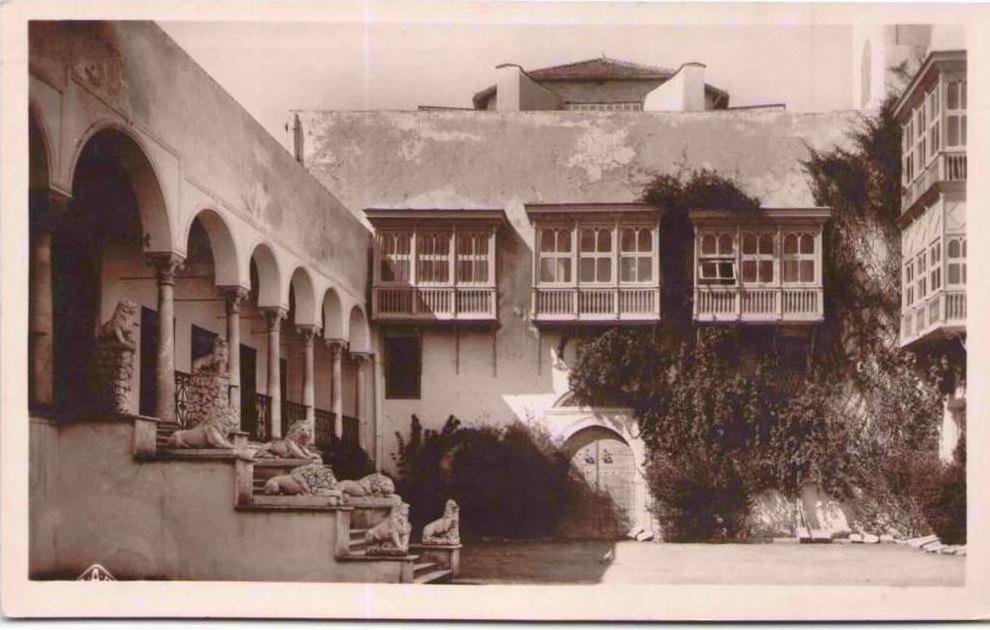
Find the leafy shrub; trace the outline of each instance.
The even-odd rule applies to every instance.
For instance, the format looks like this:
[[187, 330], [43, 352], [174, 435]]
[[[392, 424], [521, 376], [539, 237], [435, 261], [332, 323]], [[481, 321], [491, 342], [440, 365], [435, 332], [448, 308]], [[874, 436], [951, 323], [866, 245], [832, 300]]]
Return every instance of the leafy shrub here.
[[654, 495], [653, 511], [661, 525], [665, 540], [693, 542], [735, 538], [747, 534], [746, 518], [750, 510], [750, 494], [739, 463], [715, 456], [700, 448], [688, 448], [676, 453], [654, 452], [648, 462], [647, 469], [648, 480]]
[[547, 436], [540, 429], [517, 422], [501, 427], [464, 427], [456, 417], [450, 416], [439, 432], [423, 428], [415, 414], [412, 418], [408, 439], [398, 433], [399, 451], [393, 456], [399, 471], [397, 490], [410, 505], [410, 519], [417, 537], [423, 525], [439, 517], [448, 498], [453, 498], [460, 505], [462, 537], [536, 538], [553, 535], [557, 532], [573, 505], [588, 496], [579, 479], [573, 476], [568, 459], [554, 447]]
[[360, 446], [341, 440], [334, 435], [329, 445], [325, 450], [322, 457], [323, 463], [331, 466], [335, 476], [339, 479], [358, 479], [374, 472], [375, 467], [370, 457]]
[[957, 462], [953, 462], [940, 470], [933, 484], [933, 491], [924, 507], [924, 511], [930, 526], [943, 544], [965, 544], [967, 539], [966, 510], [967, 506], [966, 491], [966, 475], [965, 466]]

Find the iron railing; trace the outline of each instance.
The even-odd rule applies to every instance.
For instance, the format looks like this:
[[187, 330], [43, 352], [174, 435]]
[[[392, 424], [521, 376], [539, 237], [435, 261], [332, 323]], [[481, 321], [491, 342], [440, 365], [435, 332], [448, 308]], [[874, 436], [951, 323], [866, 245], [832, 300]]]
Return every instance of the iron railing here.
[[281, 403], [281, 432], [282, 436], [286, 435], [290, 427], [296, 422], [301, 420], [305, 420], [307, 413], [307, 406], [299, 403], [283, 400]]
[[191, 384], [191, 374], [177, 370], [175, 372], [175, 398], [176, 420], [179, 428], [186, 428], [188, 424], [189, 396]]

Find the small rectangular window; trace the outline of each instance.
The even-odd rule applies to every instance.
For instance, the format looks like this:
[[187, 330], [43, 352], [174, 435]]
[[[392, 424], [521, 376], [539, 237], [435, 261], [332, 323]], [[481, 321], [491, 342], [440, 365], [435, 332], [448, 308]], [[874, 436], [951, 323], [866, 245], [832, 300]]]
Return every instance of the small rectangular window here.
[[389, 399], [420, 399], [420, 394], [422, 363], [421, 346], [421, 338], [417, 335], [386, 335], [384, 341], [385, 397]]

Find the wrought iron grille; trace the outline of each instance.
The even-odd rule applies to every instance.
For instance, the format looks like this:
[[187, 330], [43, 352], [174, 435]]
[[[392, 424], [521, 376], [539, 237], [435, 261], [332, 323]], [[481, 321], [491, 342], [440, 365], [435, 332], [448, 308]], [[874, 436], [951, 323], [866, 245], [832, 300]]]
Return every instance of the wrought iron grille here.
[[317, 408], [315, 411], [315, 430], [314, 441], [316, 445], [322, 448], [328, 447], [333, 440], [334, 432], [335, 414], [330, 411]]
[[306, 405], [301, 404], [289, 401], [282, 401], [281, 406], [281, 422], [282, 436], [286, 435], [289, 427], [296, 422], [301, 420], [305, 420], [307, 407]]
[[186, 428], [188, 424], [188, 419], [189, 397], [191, 382], [191, 374], [176, 370], [175, 373], [175, 397], [176, 421], [180, 428]]
[[268, 395], [260, 394], [256, 394], [254, 410], [254, 429], [251, 435], [251, 439], [258, 441], [267, 441], [269, 437], [270, 413], [271, 399]]

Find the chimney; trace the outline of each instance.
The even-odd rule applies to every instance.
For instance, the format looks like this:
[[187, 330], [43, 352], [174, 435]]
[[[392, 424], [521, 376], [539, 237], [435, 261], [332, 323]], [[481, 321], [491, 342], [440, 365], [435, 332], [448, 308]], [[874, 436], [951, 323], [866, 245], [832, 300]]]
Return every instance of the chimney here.
[[705, 65], [697, 62], [684, 63], [679, 72], [683, 75], [682, 83], [683, 93], [683, 111], [689, 112], [706, 111], [705, 86]]
[[520, 84], [522, 71], [521, 67], [515, 64], [501, 64], [496, 67], [496, 111], [520, 111]]

